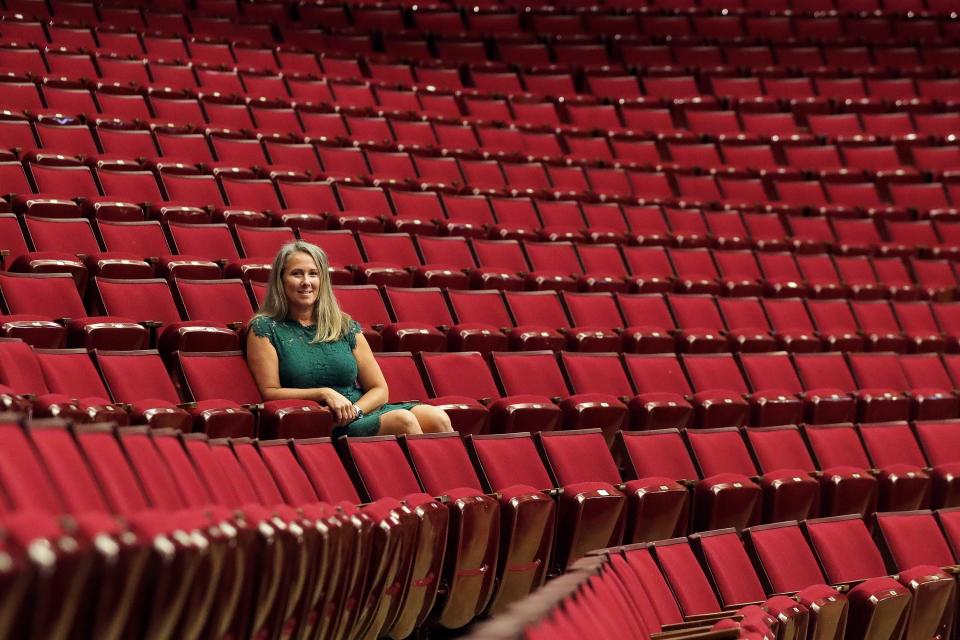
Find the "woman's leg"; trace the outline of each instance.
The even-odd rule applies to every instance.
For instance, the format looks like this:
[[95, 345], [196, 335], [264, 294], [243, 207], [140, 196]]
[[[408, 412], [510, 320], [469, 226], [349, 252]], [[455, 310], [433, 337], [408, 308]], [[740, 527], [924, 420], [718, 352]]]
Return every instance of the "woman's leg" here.
[[423, 432], [416, 416], [410, 411], [403, 409], [399, 409], [387, 412], [380, 416], [380, 424], [378, 435], [419, 434]]
[[424, 404], [419, 404], [410, 409], [410, 413], [414, 415], [423, 433], [451, 432], [453, 430], [450, 419], [443, 410], [433, 406]]

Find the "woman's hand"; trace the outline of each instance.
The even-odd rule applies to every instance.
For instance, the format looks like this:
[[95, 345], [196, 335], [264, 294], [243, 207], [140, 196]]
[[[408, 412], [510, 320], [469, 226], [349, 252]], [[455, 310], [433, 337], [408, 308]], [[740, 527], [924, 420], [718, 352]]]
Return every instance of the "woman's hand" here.
[[333, 389], [324, 388], [322, 394], [323, 401], [333, 414], [336, 426], [343, 426], [353, 421], [356, 417], [356, 413], [353, 403], [344, 396]]

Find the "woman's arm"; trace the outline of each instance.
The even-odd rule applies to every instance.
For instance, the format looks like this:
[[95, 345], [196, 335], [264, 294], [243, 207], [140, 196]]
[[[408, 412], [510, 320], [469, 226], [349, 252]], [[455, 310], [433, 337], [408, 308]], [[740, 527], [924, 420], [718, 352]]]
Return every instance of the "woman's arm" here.
[[249, 331], [247, 341], [247, 362], [264, 400], [308, 399], [324, 404], [330, 408], [338, 424], [342, 424], [354, 419], [355, 415], [352, 405], [344, 396], [329, 388], [309, 388], [305, 389], [285, 388], [280, 385], [278, 354], [267, 336], [256, 336], [255, 331]]
[[385, 379], [368, 343], [362, 333], [357, 333], [356, 338], [356, 345], [353, 352], [358, 368], [358, 381], [364, 393], [357, 403], [365, 414], [380, 408], [388, 400], [388, 387]]

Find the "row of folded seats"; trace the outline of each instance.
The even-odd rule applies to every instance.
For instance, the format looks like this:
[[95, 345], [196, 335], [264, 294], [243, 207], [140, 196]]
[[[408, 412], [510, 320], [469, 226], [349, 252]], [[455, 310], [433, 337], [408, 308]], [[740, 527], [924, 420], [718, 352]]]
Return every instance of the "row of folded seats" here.
[[[0, 422], [3, 549], [11, 561], [4, 566], [4, 634], [74, 632], [120, 638], [124, 632], [254, 634], [286, 629], [295, 634], [337, 637], [353, 628], [358, 635], [404, 637], [426, 623], [459, 629], [484, 612], [498, 613], [596, 548], [658, 540], [651, 549], [670, 581], [698, 579], [697, 565], [685, 540], [692, 508], [696, 531], [756, 525], [761, 508], [776, 521], [813, 518], [820, 492], [840, 500], [824, 503], [829, 519], [805, 522], [830, 584], [841, 585], [847, 596], [821, 589], [813, 615], [825, 623], [816, 638], [842, 638], [844, 602], [850, 598], [850, 628], [867, 634], [848, 637], [893, 638], [905, 622], [913, 637], [933, 637], [952, 620], [953, 580], [939, 572], [902, 565], [901, 583], [873, 580], [887, 575], [861, 517], [874, 509], [878, 483], [881, 509], [910, 511], [928, 503], [930, 479], [923, 470], [838, 468], [824, 472], [818, 481], [801, 470], [781, 470], [756, 479], [732, 473], [700, 477], [678, 431], [622, 432], [621, 447], [629, 479], [641, 464], [663, 468], [672, 461], [686, 459], [690, 474], [682, 482], [657, 475], [623, 481], [600, 430], [461, 436], [457, 434], [356, 438], [286, 440], [214, 439], [167, 429], [119, 428], [108, 424], [74, 425], [60, 419], [18, 423], [12, 413]], [[794, 521], [748, 529], [745, 535], [772, 538], [763, 562], [787, 563], [781, 571], [767, 571], [768, 593], [789, 593], [825, 582], [812, 555], [777, 545], [804, 539]], [[763, 588], [742, 600], [752, 574], [749, 560], [728, 576], [714, 570], [722, 602], [706, 597], [713, 589], [677, 588], [671, 622], [765, 600]], [[686, 434], [700, 461], [725, 459], [747, 446], [736, 429]], [[897, 453], [904, 437], [917, 446], [907, 424], [860, 427], [866, 442]], [[797, 457], [801, 437], [796, 427], [750, 432], [750, 438], [765, 439], [773, 456]], [[936, 450], [956, 453], [956, 423], [918, 423], [917, 430], [947, 439]], [[798, 637], [806, 637], [806, 609], [789, 605], [774, 616]], [[896, 550], [931, 549], [929, 521], [922, 527], [908, 527]], [[729, 550], [739, 545], [735, 530], [692, 536], [697, 544]], [[807, 436], [837, 431], [858, 440], [852, 424], [807, 429]], [[850, 444], [829, 434], [826, 446], [842, 456]], [[820, 576], [810, 583], [796, 584], [797, 575]], [[884, 534], [887, 520], [901, 514], [877, 515]], [[952, 474], [937, 476], [952, 485]]]
[[[516, 73], [508, 67], [470, 71], [474, 86], [464, 86], [457, 66], [443, 68], [444, 82], [420, 81], [409, 66], [396, 62], [369, 62], [375, 77], [363, 79], [359, 59], [348, 58], [335, 65], [336, 58], [326, 58], [330, 72], [306, 74], [302, 71], [228, 70], [162, 60], [98, 58], [99, 74], [88, 56], [70, 55], [63, 69], [48, 71], [41, 57], [31, 63], [27, 55], [39, 55], [39, 50], [0, 46], [0, 61], [20, 64], [2, 83], [9, 90], [2, 102], [7, 111], [50, 112], [134, 120], [186, 123], [304, 133], [317, 136], [323, 121], [315, 115], [322, 105], [358, 110], [368, 109], [401, 115], [419, 111], [434, 117], [465, 118], [487, 122], [572, 128], [671, 132], [676, 129], [702, 134], [767, 134], [773, 113], [798, 116], [778, 120], [791, 131], [831, 137], [864, 134], [889, 136], [890, 123], [918, 128], [933, 135], [948, 136], [937, 114], [956, 108], [957, 77], [929, 77], [908, 67], [895, 77], [849, 78], [837, 70], [797, 76], [771, 70], [741, 76], [734, 71], [700, 70], [689, 74], [669, 66], [659, 73], [649, 69], [638, 75], [586, 75], [584, 92], [576, 91], [578, 77], [568, 72]], [[673, 106], [674, 119], [652, 111]], [[848, 118], [829, 118], [839, 112]]]
[[[324, 147], [326, 171], [321, 172], [310, 144], [291, 144], [285, 165], [264, 165], [232, 155], [232, 161], [159, 159], [145, 164], [127, 159], [92, 158], [88, 165], [75, 158], [42, 154], [23, 164], [8, 154], [0, 167], [7, 195], [2, 208], [37, 217], [93, 217], [110, 221], [142, 221], [148, 217], [187, 223], [227, 222], [249, 226], [292, 226], [316, 229], [346, 228], [370, 231], [399, 230], [432, 236], [439, 233], [618, 242], [663, 243], [665, 235], [686, 246], [704, 246], [715, 237], [728, 248], [740, 248], [779, 233], [807, 237], [805, 250], [823, 251], [824, 240], [910, 252], [915, 244], [929, 253], [958, 235], [948, 222], [956, 217], [960, 186], [952, 176], [960, 166], [959, 147], [930, 147], [949, 167], [940, 179], [929, 181], [919, 175], [888, 179], [876, 173], [871, 178], [841, 169], [824, 169], [821, 177], [797, 171], [792, 175], [771, 170], [763, 176], [743, 175], [736, 169], [716, 175], [700, 175], [691, 168], [639, 169], [588, 167], [409, 154], [405, 151], [366, 152], [356, 147]], [[314, 178], [304, 169], [312, 159], [319, 172]], [[765, 213], [783, 214], [784, 219], [753, 217]], [[371, 174], [366, 161], [375, 157], [378, 169]], [[185, 135], [205, 147], [202, 134]], [[808, 147], [811, 154], [827, 147]], [[682, 147], [694, 153], [700, 145]], [[883, 236], [876, 222], [883, 221]]]
[[790, 522], [754, 527], [743, 530], [721, 529], [648, 544], [634, 544], [598, 550], [578, 562], [570, 571], [467, 636], [476, 639], [523, 638], [530, 640], [582, 637], [587, 634], [600, 638], [728, 638], [759, 639], [922, 638], [951, 634], [956, 621], [956, 566], [960, 553], [960, 511], [946, 509], [935, 512], [880, 513], [867, 521], [855, 516]]
[[[275, 37], [250, 37], [240, 32], [246, 25], [236, 24], [238, 33], [218, 35], [196, 30], [193, 37], [181, 36], [189, 31], [184, 15], [151, 13], [148, 19], [166, 22], [149, 30], [116, 23], [93, 29], [83, 19], [40, 21], [6, 13], [0, 31], [4, 40], [22, 49], [21, 56], [30, 72], [67, 70], [72, 58], [95, 78], [97, 68], [125, 69], [115, 54], [188, 62], [197, 66], [309, 72], [355, 78], [379, 78], [373, 67], [389, 56], [403, 65], [450, 67], [459, 63], [476, 66], [509, 64], [530, 68], [555, 67], [554, 72], [583, 67], [591, 75], [637, 67], [702, 67], [789, 68], [812, 69], [825, 66], [852, 71], [885, 71], [899, 67], [927, 73], [956, 64], [949, 52], [958, 32], [955, 21], [949, 18], [887, 15], [810, 16], [786, 11], [772, 11], [744, 16], [718, 15], [710, 10], [662, 9], [639, 18], [645, 24], [638, 30], [634, 15], [599, 11], [575, 14], [554, 10], [539, 14], [528, 8], [526, 12], [506, 13], [470, 11], [471, 19], [501, 22], [491, 30], [482, 27], [453, 34], [436, 31], [439, 25], [416, 25], [413, 29], [374, 28], [364, 25], [317, 24], [303, 28], [280, 26], [281, 46]], [[610, 33], [551, 33], [549, 28], [530, 35], [509, 22], [532, 16], [577, 23], [584, 15], [610, 23], [607, 28], [624, 30]], [[420, 22], [449, 22], [460, 18], [456, 11], [418, 11]], [[367, 70], [337, 60], [354, 54], [376, 59]], [[427, 84], [435, 77], [428, 71], [416, 80]], [[701, 60], [692, 55], [696, 46], [704, 47]], [[751, 61], [745, 53], [751, 46], [758, 55]], [[378, 76], [395, 81], [396, 71]], [[928, 39], [922, 48], [916, 44], [921, 37]], [[337, 6], [327, 4], [324, 8], [336, 12]], [[536, 81], [527, 89], [537, 92]], [[398, 78], [410, 79], [409, 71]]]
[[[845, 206], [882, 208], [880, 203], [857, 202], [848, 185], [869, 184], [876, 190], [871, 199], [904, 209], [949, 209], [949, 198], [911, 203], [906, 196], [932, 183], [951, 194], [959, 166], [957, 146], [917, 134], [948, 137], [960, 120], [956, 112], [914, 116], [924, 124], [915, 126], [908, 114], [877, 114], [865, 139], [856, 113], [821, 115], [823, 127], [837, 127], [828, 139], [801, 132], [790, 114], [772, 113], [745, 116], [762, 132], [724, 140], [738, 121], [734, 111], [691, 111], [689, 119], [716, 117], [701, 133], [676, 129], [668, 109], [635, 110], [642, 118], [640, 133], [610, 129], [556, 133], [535, 125], [505, 126], [413, 117], [339, 113], [328, 107], [295, 110], [272, 103], [274, 124], [256, 135], [237, 130], [253, 126], [243, 101], [226, 102], [227, 118], [208, 127], [195, 100], [181, 98], [172, 102], [184, 107], [182, 126], [164, 120], [153, 125], [100, 118], [92, 129], [81, 118], [43, 112], [33, 120], [10, 112], [0, 123], [0, 146], [17, 152], [28, 162], [18, 170], [15, 152], [3, 153], [5, 188], [10, 193], [57, 192], [73, 186], [79, 196], [113, 195], [144, 203], [177, 198], [177, 176], [214, 174], [230, 180], [273, 179], [278, 186], [311, 178], [412, 187], [450, 193], [461, 191], [501, 195], [534, 195], [547, 199], [601, 197], [634, 205], [636, 199], [695, 200], [755, 207]], [[812, 197], [808, 183], [819, 179], [824, 184], [818, 197]], [[234, 194], [225, 191], [205, 204], [221, 205]], [[889, 212], [888, 217], [910, 217], [909, 211]], [[597, 116], [586, 119], [599, 126]], [[78, 158], [88, 158], [88, 169]]]
[[[411, 27], [427, 32], [458, 32], [470, 30], [487, 33], [498, 33], [531, 30], [561, 35], [586, 31], [603, 35], [611, 31], [629, 33], [636, 14], [648, 19], [670, 12], [700, 15], [727, 9], [730, 15], [787, 12], [798, 15], [826, 13], [830, 18], [840, 14], [855, 16], [863, 13], [930, 17], [934, 14], [951, 15], [953, 6], [943, 0], [759, 0], [730, 2], [711, 0], [679, 0], [654, 6], [642, 1], [601, 3], [569, 2], [551, 6], [538, 2], [522, 5], [528, 15], [523, 15], [516, 3], [444, 4], [417, 6], [384, 4], [373, 6], [364, 3], [272, 2], [256, 3], [252, 6], [230, 0], [169, 0], [141, 3], [133, 7], [122, 7], [99, 3], [48, 3], [38, 0], [10, 0], [3, 5], [8, 11], [39, 20], [53, 18], [80, 23], [159, 28], [141, 21], [157, 13], [179, 12], [206, 25], [216, 24], [215, 15], [240, 27], [250, 24], [253, 19], [269, 17], [279, 23], [290, 21], [307, 26], [349, 27], [377, 31], [403, 31]], [[627, 13], [627, 19], [610, 21], [608, 14]]]
[[[955, 356], [874, 354], [767, 354], [643, 355], [587, 354], [536, 352], [495, 352], [486, 359], [478, 352], [376, 354], [389, 385], [391, 401], [420, 400], [447, 410], [456, 429], [464, 433], [547, 431], [599, 426], [611, 442], [619, 429], [726, 429], [744, 426], [765, 427], [800, 423], [823, 424], [859, 421], [866, 424], [911, 420], [941, 420], [958, 418], [958, 402], [954, 391], [958, 365]], [[176, 352], [164, 360], [157, 351], [100, 351], [37, 349], [12, 338], [0, 341], [0, 374], [4, 407], [34, 410], [37, 415], [65, 415], [85, 421], [105, 419], [221, 435], [304, 437], [329, 434], [333, 424], [329, 412], [313, 402], [300, 400], [264, 402], [240, 352]]]
[[[301, 238], [322, 248], [328, 256], [331, 281], [336, 285], [440, 286], [455, 289], [551, 290], [596, 292], [721, 294], [731, 297], [756, 296], [950, 301], [955, 298], [958, 281], [953, 263], [960, 255], [960, 224], [888, 222], [886, 240], [872, 221], [800, 217], [788, 220], [794, 235], [786, 234], [782, 218], [769, 214], [706, 213], [695, 210], [666, 209], [668, 227], [660, 207], [627, 207], [634, 222], [632, 232], [614, 230], [623, 210], [617, 205], [602, 206], [606, 226], [584, 226], [577, 203], [540, 203], [541, 212], [557, 215], [556, 224], [541, 226], [532, 202], [523, 198], [493, 201], [500, 216], [493, 218], [489, 202], [483, 197], [445, 197], [446, 204], [459, 207], [458, 217], [439, 220], [459, 232], [482, 232], [471, 237], [406, 233], [407, 228], [429, 226], [430, 220], [416, 216], [417, 204], [440, 205], [440, 200], [416, 192], [408, 202], [410, 218], [391, 218], [402, 231], [387, 233], [363, 231], [364, 226], [382, 226], [382, 219], [357, 211], [343, 213], [341, 220], [360, 229], [319, 230], [307, 228], [249, 226], [245, 224], [144, 221], [124, 222], [78, 217], [56, 218], [0, 213], [0, 264], [12, 273], [72, 273], [82, 294], [90, 277], [219, 279], [225, 276], [263, 283], [269, 279], [269, 267], [279, 247]], [[252, 210], [228, 209], [223, 212], [231, 221], [264, 215]]]
[[[862, 99], [850, 98], [847, 105], [813, 101], [800, 90], [761, 102], [746, 85], [750, 79], [736, 79], [709, 105], [696, 89], [685, 92], [681, 85], [692, 77], [671, 78], [680, 94], [696, 100], [687, 105], [664, 104], [651, 99], [640, 103], [607, 104], [592, 100], [571, 100], [528, 97], [461, 96], [456, 93], [321, 81], [302, 82], [291, 103], [279, 98], [285, 87], [271, 87], [268, 96], [222, 94], [224, 88], [205, 89], [200, 96], [190, 90], [163, 86], [151, 90], [103, 84], [92, 94], [88, 84], [57, 77], [35, 82], [15, 77], [5, 79], [1, 144], [4, 148], [88, 156], [111, 152], [125, 158], [167, 156], [191, 163], [214, 162], [214, 156], [243, 165], [290, 163], [297, 157], [309, 160], [302, 168], [316, 174], [337, 169], [332, 146], [358, 144], [375, 147], [355, 156], [355, 177], [390, 169], [384, 150], [443, 149], [465, 156], [482, 152], [588, 163], [695, 166], [692, 151], [703, 151], [702, 165], [708, 168], [775, 169], [788, 173], [800, 170], [907, 171], [897, 182], [907, 182], [918, 170], [940, 171], [957, 169], [949, 150], [935, 144], [950, 141], [958, 119], [955, 103], [923, 103], [907, 97], [886, 108], [881, 102], [857, 111]], [[959, 82], [943, 89], [955, 96]], [[842, 158], [836, 147], [822, 142], [842, 142]], [[305, 136], [318, 145], [298, 146]], [[900, 101], [915, 105], [909, 111], [899, 107]], [[656, 146], [657, 137], [670, 143]], [[722, 104], [740, 99], [744, 104]]]
[[[7, 9], [13, 24], [10, 32], [28, 41], [71, 46], [98, 44], [103, 48], [112, 41], [111, 28], [156, 32], [193, 33], [210, 37], [231, 37], [269, 44], [277, 34], [286, 36], [299, 30], [321, 28], [404, 35], [417, 33], [456, 36], [463, 33], [503, 36], [531, 33], [558, 36], [662, 36], [715, 38], [800, 39], [828, 40], [860, 35], [853, 27], [861, 20], [874, 28], [864, 32], [878, 39], [886, 34], [881, 20], [900, 22], [945, 23], [944, 37], [953, 33], [950, 17], [953, 9], [948, 0], [917, 1], [911, 0], [884, 4], [871, 0], [839, 5], [819, 0], [791, 3], [780, 0], [748, 3], [680, 1], [651, 7], [641, 2], [616, 5], [547, 6], [525, 5], [522, 12], [508, 5], [486, 4], [464, 8], [439, 4], [427, 6], [376, 6], [348, 3], [301, 3], [296, 16], [289, 14], [282, 3], [259, 3], [248, 11], [268, 13], [280, 29], [276, 33], [268, 29], [251, 30], [251, 15], [239, 16], [236, 3], [221, 3], [219, 21], [210, 14], [211, 8], [198, 6], [196, 12], [182, 6], [122, 7], [77, 3], [78, 7], [54, 5], [53, 14], [45, 3]], [[217, 34], [213, 31], [233, 25], [234, 33]], [[194, 55], [204, 59], [205, 50], [200, 46]], [[931, 34], [929, 24], [923, 24], [926, 36]]]

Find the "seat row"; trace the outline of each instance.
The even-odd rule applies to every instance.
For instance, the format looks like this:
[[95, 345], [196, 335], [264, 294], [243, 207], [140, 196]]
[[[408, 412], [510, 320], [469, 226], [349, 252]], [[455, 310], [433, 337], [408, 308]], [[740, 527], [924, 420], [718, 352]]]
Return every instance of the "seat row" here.
[[[668, 228], [658, 207], [628, 207], [540, 201], [449, 196], [395, 190], [390, 194], [401, 216], [384, 216], [399, 233], [311, 229], [305, 225], [324, 226], [328, 220], [314, 213], [294, 214], [286, 209], [287, 220], [304, 224], [298, 228], [226, 223], [267, 221], [260, 211], [228, 208], [214, 212], [228, 222], [208, 223], [145, 221], [119, 222], [108, 219], [0, 214], [0, 227], [4, 232], [0, 260], [10, 272], [72, 272], [83, 293], [88, 276], [131, 278], [168, 277], [211, 279], [227, 276], [266, 282], [272, 258], [280, 247], [299, 238], [321, 247], [327, 255], [333, 285], [374, 284], [482, 289], [708, 293], [715, 295], [913, 300], [920, 298], [952, 300], [957, 284], [951, 262], [957, 258], [956, 224], [891, 222], [886, 225], [890, 240], [883, 240], [872, 221], [798, 217], [789, 219], [795, 233], [789, 235], [776, 215], [707, 212], [667, 209]], [[349, 210], [329, 219], [339, 226], [382, 227], [384, 219]], [[69, 201], [39, 198], [31, 203], [37, 213], [66, 212]], [[85, 203], [96, 214], [135, 206], [106, 197]], [[209, 212], [198, 206], [180, 207], [170, 202], [169, 217], [194, 212], [201, 221]], [[427, 235], [439, 221], [451, 232], [467, 232], [476, 237]], [[440, 217], [445, 203], [451, 218], [422, 219], [428, 205], [436, 207]], [[634, 230], [628, 230], [620, 212], [628, 213]], [[270, 187], [269, 183], [250, 181], [250, 187]], [[228, 188], [239, 188], [240, 182], [224, 181]], [[587, 226], [581, 214], [586, 212], [594, 224]]]
[[[957, 398], [953, 391], [958, 372], [956, 356], [873, 354], [796, 354], [774, 353], [651, 355], [565, 352], [557, 356], [545, 351], [527, 352], [495, 352], [487, 358], [497, 376], [490, 373], [483, 357], [475, 352], [376, 354], [389, 386], [391, 399], [398, 401], [431, 398], [428, 402], [443, 407], [461, 432], [570, 429], [590, 425], [602, 426], [608, 436], [619, 428], [657, 429], [690, 427], [694, 429], [795, 424], [804, 421], [813, 424], [860, 421], [866, 423], [913, 419], [951, 419], [957, 416]], [[473, 381], [445, 380], [444, 375], [455, 375], [458, 366], [478, 377]], [[522, 397], [535, 406], [522, 410], [517, 405]]]
[[[688, 496], [683, 486], [660, 477], [622, 482], [600, 432], [472, 437], [463, 442], [457, 434], [343, 439], [335, 446], [327, 439], [262, 441], [214, 439], [162, 429], [114, 428], [106, 424], [68, 426], [62, 421], [16, 424], [8, 414], [1, 426], [4, 550], [17, 560], [5, 572], [6, 633], [75, 629], [105, 637], [120, 637], [128, 624], [159, 631], [198, 632], [207, 628], [243, 635], [247, 630], [282, 627], [333, 637], [350, 628], [378, 628], [402, 637], [428, 622], [455, 629], [485, 611], [496, 612], [540, 584], [546, 574], [565, 570], [593, 548], [651, 539], [665, 523], [686, 530]], [[729, 522], [732, 517], [721, 501], [747, 488], [715, 478], [721, 482], [694, 502], [716, 512], [709, 522]], [[144, 589], [155, 595], [144, 609], [137, 596]], [[759, 493], [745, 493], [749, 507], [758, 503]], [[344, 556], [333, 551], [345, 546], [356, 551]], [[40, 546], [49, 551], [43, 556], [27, 552]], [[179, 579], [166, 581], [165, 570], [175, 571]], [[57, 517], [72, 514], [68, 529]], [[586, 467], [576, 459], [589, 450]], [[156, 570], [130, 571], [131, 564]], [[345, 598], [349, 605], [328, 606]]]
[[[63, 421], [18, 425], [9, 413], [1, 425], [4, 551], [12, 560], [4, 579], [4, 636], [77, 632], [118, 639], [128, 627], [164, 634], [265, 635], [284, 629], [296, 637], [408, 636], [423, 625], [459, 628], [492, 606], [494, 611], [539, 585], [551, 564], [557, 508], [550, 493], [558, 494], [535, 449], [531, 448], [544, 490], [509, 485], [509, 500], [486, 492], [460, 438], [410, 441], [411, 462], [395, 440], [355, 442], [343, 447], [343, 464], [329, 439], [299, 441], [295, 451], [289, 441], [212, 440], [166, 430], [120, 429], [104, 424], [68, 428]], [[454, 461], [462, 465], [453, 476], [418, 479], [427, 471]], [[571, 550], [578, 556], [587, 550], [582, 543]], [[65, 514], [78, 525], [61, 526]]]
[[[245, 165], [264, 155], [258, 141], [216, 137], [220, 157], [231, 158], [230, 151], [247, 156], [241, 160], [214, 161], [200, 156], [171, 155], [144, 165], [134, 159], [92, 158], [88, 164], [60, 154], [40, 152], [23, 164], [5, 152], [0, 171], [8, 187], [7, 210], [47, 218], [88, 216], [120, 221], [139, 221], [149, 217], [180, 222], [229, 222], [249, 225], [360, 229], [367, 231], [399, 230], [436, 235], [442, 228], [452, 235], [486, 235], [507, 238], [538, 236], [557, 239], [647, 243], [663, 242], [663, 235], [733, 235], [721, 248], [743, 248], [743, 236], [762, 235], [772, 227], [790, 235], [776, 217], [755, 217], [741, 221], [737, 213], [786, 213], [793, 225], [815, 239], [809, 248], [823, 251], [822, 241], [830, 237], [844, 241], [844, 232], [866, 233], [859, 246], [882, 245], [884, 239], [870, 218], [899, 221], [956, 216], [960, 185], [951, 175], [943, 182], [928, 182], [899, 170], [873, 182], [845, 169], [823, 171], [823, 179], [807, 178], [797, 170], [760, 177], [733, 174], [701, 175], [691, 167], [663, 170], [568, 166], [535, 162], [524, 163], [336, 147], [313, 148], [310, 144], [283, 144], [271, 148], [271, 154], [299, 165], [268, 165], [254, 171]], [[887, 231], [894, 244], [902, 238], [924, 247], [952, 238], [951, 229], [924, 224], [891, 226]], [[179, 135], [178, 148], [209, 154], [203, 135]], [[931, 155], [952, 167], [956, 147], [930, 147]], [[700, 216], [699, 209], [723, 210], [734, 215], [711, 214], [712, 230]], [[319, 175], [313, 180], [302, 168], [310, 162]], [[687, 242], [700, 247], [710, 240], [699, 236]], [[823, 216], [858, 220], [826, 221]], [[799, 220], [802, 214], [820, 219]]]
[[[947, 509], [935, 512], [880, 513], [868, 523], [858, 518], [827, 518], [750, 528], [742, 532], [718, 530], [651, 544], [630, 545], [595, 551], [576, 565], [571, 572], [511, 607], [504, 615], [474, 630], [470, 638], [575, 638], [587, 632], [602, 638], [652, 638], [666, 632], [675, 637], [734, 638], [887, 638], [905, 635], [948, 632], [955, 622], [953, 569], [960, 543], [957, 536], [958, 511]], [[847, 582], [852, 575], [859, 576], [855, 586]]]

